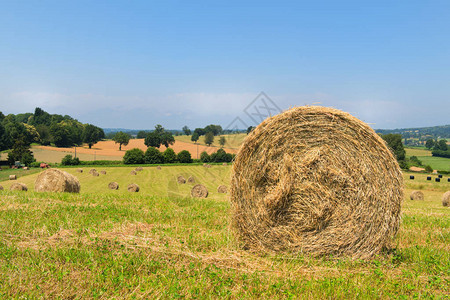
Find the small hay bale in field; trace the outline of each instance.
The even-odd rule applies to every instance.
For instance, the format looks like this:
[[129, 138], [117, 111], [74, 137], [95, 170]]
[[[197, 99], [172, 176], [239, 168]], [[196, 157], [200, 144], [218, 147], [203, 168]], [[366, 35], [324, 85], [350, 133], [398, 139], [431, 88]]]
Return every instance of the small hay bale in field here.
[[206, 168], [211, 168], [212, 167], [209, 163], [208, 165], [207, 163]]
[[35, 184], [35, 191], [40, 192], [61, 192], [80, 193], [80, 183], [78, 179], [74, 176], [64, 171], [57, 169], [47, 169], [39, 174], [36, 179]]
[[90, 169], [89, 174], [92, 174], [97, 172], [97, 170], [95, 169]]
[[280, 251], [305, 253], [315, 256], [329, 255], [365, 259], [369, 258], [392, 245], [392, 240], [399, 228], [401, 203], [403, 196], [403, 177], [397, 161], [380, 136], [366, 124], [347, 113], [335, 109], [313, 106], [294, 108], [265, 120], [245, 138], [232, 166], [232, 177], [230, 193], [233, 230], [245, 248], [260, 251]]
[[119, 188], [119, 184], [116, 182], [111, 182], [108, 184], [108, 188], [114, 190], [118, 190]]
[[438, 176], [436, 179], [435, 177], [435, 182], [440, 182], [440, 178]]
[[28, 189], [26, 185], [22, 183], [16, 182], [14, 183], [10, 186], [10, 190], [13, 191], [27, 191]]
[[94, 177], [98, 177], [99, 175], [100, 174], [96, 171], [92, 173], [91, 173]]
[[157, 170], [161, 170], [161, 166], [157, 166], [156, 168]]
[[227, 193], [228, 189], [227, 186], [223, 185], [218, 186], [218, 190], [217, 188], [218, 193]]
[[225, 162], [224, 161], [223, 166], [227, 166], [227, 163]]
[[137, 175], [137, 172], [134, 170], [133, 169], [130, 173], [130, 175]]
[[80, 168], [76, 170], [78, 173], [83, 173], [83, 169], [80, 169]]
[[415, 177], [412, 175], [410, 175], [410, 179], [413, 180], [414, 180]]
[[203, 167], [207, 167], [207, 164], [205, 163], [204, 162]]
[[177, 178], [177, 182], [180, 184], [184, 184], [186, 183], [186, 179], [181, 175], [180, 174]]
[[1, 184], [0, 186], [0, 190], [4, 190], [3, 186]]
[[411, 200], [424, 200], [424, 196], [423, 192], [415, 190], [411, 192], [410, 197]]
[[29, 167], [23, 167], [23, 170], [29, 170]]
[[442, 202], [443, 206], [448, 207], [450, 207], [450, 191], [448, 191], [444, 193], [442, 198]]
[[427, 176], [427, 180], [430, 181], [432, 180], [432, 177], [431, 176]]
[[9, 175], [9, 180], [16, 180], [17, 178], [17, 176], [15, 175]]
[[137, 167], [135, 170], [139, 172], [139, 171], [143, 171], [143, 167]]
[[450, 182], [450, 178], [448, 178], [448, 182]]
[[139, 192], [140, 189], [138, 185], [133, 183], [133, 184], [128, 185], [127, 190], [130, 192]]
[[441, 178], [444, 176], [441, 174], [439, 174], [438, 177]]
[[195, 179], [193, 176], [190, 176], [188, 179], [188, 183], [195, 183], [196, 180]]
[[208, 190], [207, 189], [204, 185], [198, 184], [191, 189], [191, 195], [192, 197], [201, 198], [207, 198], [208, 194]]
[[105, 170], [101, 170], [100, 172], [102, 175], [106, 175], [107, 173]]

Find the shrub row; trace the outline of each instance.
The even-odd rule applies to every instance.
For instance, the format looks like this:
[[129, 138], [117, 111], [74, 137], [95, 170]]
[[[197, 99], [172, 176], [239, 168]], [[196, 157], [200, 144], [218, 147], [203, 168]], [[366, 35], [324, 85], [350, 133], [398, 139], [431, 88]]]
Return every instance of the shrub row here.
[[159, 150], [154, 147], [148, 147], [145, 153], [141, 149], [135, 148], [127, 151], [123, 158], [123, 164], [159, 164], [180, 162], [181, 163], [193, 163], [190, 152], [186, 150], [182, 150], [177, 155], [172, 148], [167, 148], [164, 152], [160, 152]]

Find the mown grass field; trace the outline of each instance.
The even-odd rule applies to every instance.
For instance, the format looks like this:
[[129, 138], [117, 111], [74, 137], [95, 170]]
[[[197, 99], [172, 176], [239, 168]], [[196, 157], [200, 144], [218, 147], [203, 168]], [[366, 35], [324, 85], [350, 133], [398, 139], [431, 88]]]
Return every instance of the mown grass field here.
[[[395, 241], [395, 249], [380, 255], [369, 261], [352, 261], [348, 259], [314, 258], [302, 255], [254, 254], [241, 249], [229, 229], [229, 202], [227, 196], [215, 192], [217, 185], [229, 182], [230, 166], [214, 166], [209, 169], [198, 166], [165, 166], [160, 170], [149, 166], [135, 176], [128, 175], [132, 168], [95, 168], [108, 171], [106, 175], [93, 177], [87, 173], [90, 168], [85, 168], [82, 174], [76, 173], [76, 169], [64, 169], [80, 178], [82, 192], [76, 195], [68, 194], [0, 191], [0, 298], [211, 298], [220, 297], [237, 299], [248, 298], [309, 298], [326, 299], [393, 298], [447, 299], [450, 292], [450, 209], [441, 206], [441, 197], [445, 190], [450, 190], [450, 183], [427, 182], [424, 174], [415, 174], [416, 180], [409, 180], [409, 174], [404, 174], [406, 186], [401, 229]], [[180, 185], [175, 181], [178, 174], [193, 176], [208, 187], [211, 196], [206, 199], [193, 199], [189, 197], [189, 184]], [[425, 201], [411, 201], [408, 194], [414, 189], [421, 189], [425, 194]], [[128, 193], [123, 189], [130, 181], [141, 185], [141, 193]], [[32, 190], [36, 173], [18, 179]], [[109, 181], [117, 181], [121, 185], [118, 191], [107, 191]], [[0, 182], [5, 188], [11, 182]]]
[[[226, 141], [225, 146], [223, 147], [233, 149], [238, 149], [242, 144], [247, 134], [243, 133], [238, 133], [240, 134], [232, 134], [217, 136], [215, 136], [213, 145], [211, 146], [215, 146], [220, 147], [219, 140], [221, 136], [225, 137]], [[176, 136], [175, 139], [183, 142], [190, 143], [195, 143], [191, 141], [191, 136], [181, 135], [183, 136]], [[200, 145], [207, 146], [204, 142], [204, 136], [201, 136], [197, 142]]]
[[416, 156], [417, 156], [424, 166], [426, 165], [430, 165], [434, 170], [437, 170], [450, 171], [450, 158], [436, 157], [431, 156], [431, 152], [430, 150], [411, 148], [405, 148], [407, 157]]

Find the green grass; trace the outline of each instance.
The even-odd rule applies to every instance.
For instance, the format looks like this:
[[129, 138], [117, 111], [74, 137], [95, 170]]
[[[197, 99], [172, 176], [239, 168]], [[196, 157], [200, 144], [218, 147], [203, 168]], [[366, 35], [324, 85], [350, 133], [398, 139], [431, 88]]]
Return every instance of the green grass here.
[[414, 148], [405, 148], [406, 153], [406, 157], [417, 156], [424, 166], [429, 165], [435, 170], [450, 171], [450, 158], [436, 157], [431, 156], [431, 151], [429, 150]]
[[[396, 240], [396, 249], [367, 261], [352, 261], [347, 259], [315, 258], [299, 255], [257, 255], [241, 249], [228, 228], [230, 206], [227, 195], [215, 193], [216, 185], [229, 182], [230, 166], [217, 166], [207, 169], [200, 166], [163, 166], [161, 171], [149, 166], [135, 176], [128, 175], [131, 168], [105, 168], [108, 174], [95, 177], [87, 174], [88, 168], [81, 174], [75, 173], [80, 179], [83, 188], [81, 194], [20, 192], [0, 191], [0, 298], [225, 298], [240, 299], [244, 298], [287, 299], [295, 298], [338, 299], [376, 299], [383, 298], [408, 299], [412, 298], [443, 299], [450, 293], [450, 210], [441, 206], [441, 194], [450, 188], [450, 183], [427, 182], [424, 174], [417, 174], [414, 181], [408, 179], [410, 174], [404, 174], [406, 186], [401, 228]], [[178, 185], [174, 179], [178, 174], [192, 175], [208, 187], [211, 196], [206, 199], [193, 199], [188, 196], [190, 184]], [[122, 189], [129, 181], [141, 184], [142, 192], [130, 194]], [[414, 189], [422, 189], [425, 194], [425, 201], [409, 201], [409, 193]], [[107, 182], [117, 180], [122, 186], [119, 191], [106, 190]], [[36, 173], [19, 179], [32, 187]], [[64, 169], [72, 173], [76, 169]]]
[[0, 172], [0, 182], [9, 180], [9, 175], [16, 175], [16, 176], [18, 179], [24, 176], [26, 176], [37, 173], [41, 171], [41, 169], [36, 168], [32, 168], [28, 170], [18, 169], [3, 168]]

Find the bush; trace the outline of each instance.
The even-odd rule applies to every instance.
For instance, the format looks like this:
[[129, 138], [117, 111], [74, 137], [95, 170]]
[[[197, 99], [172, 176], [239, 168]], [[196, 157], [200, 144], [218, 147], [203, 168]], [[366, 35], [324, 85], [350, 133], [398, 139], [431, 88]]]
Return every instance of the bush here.
[[433, 172], [433, 168], [431, 166], [427, 165], [425, 167], [425, 171], [429, 173]]
[[192, 163], [192, 160], [190, 152], [186, 150], [183, 150], [178, 153], [177, 158], [180, 163]]
[[78, 157], [73, 158], [72, 155], [67, 155], [62, 159], [61, 164], [66, 166], [71, 165], [79, 165], [80, 163], [80, 161]]
[[219, 149], [219, 150], [211, 155], [210, 160], [212, 162], [231, 162], [233, 158], [233, 155], [229, 153], [226, 153], [225, 150], [221, 149]]
[[123, 158], [123, 163], [126, 164], [143, 164], [145, 161], [145, 157], [144, 153], [141, 149], [137, 148], [133, 148], [133, 149], [126, 151], [126, 152]]
[[146, 150], [145, 155], [145, 163], [150, 164], [160, 164], [164, 162], [163, 156], [161, 152], [157, 149], [153, 147], [150, 147]]
[[171, 148], [167, 148], [163, 153], [163, 157], [164, 163], [172, 163], [176, 161], [177, 157], [173, 149]]
[[432, 152], [432, 156], [448, 158], [450, 158], [450, 150], [445, 151], [443, 150], [433, 150]]
[[89, 166], [94, 165], [119, 165], [123, 163], [122, 161], [112, 160], [97, 160], [93, 161], [80, 161], [80, 165], [85, 165]]
[[201, 162], [206, 163], [210, 162], [211, 160], [211, 158], [209, 154], [205, 151], [203, 151], [200, 156], [200, 158]]

